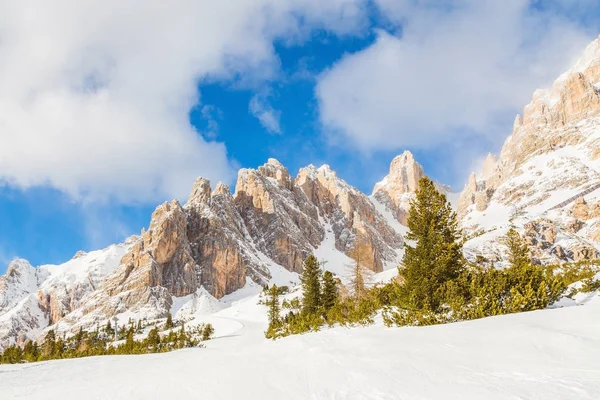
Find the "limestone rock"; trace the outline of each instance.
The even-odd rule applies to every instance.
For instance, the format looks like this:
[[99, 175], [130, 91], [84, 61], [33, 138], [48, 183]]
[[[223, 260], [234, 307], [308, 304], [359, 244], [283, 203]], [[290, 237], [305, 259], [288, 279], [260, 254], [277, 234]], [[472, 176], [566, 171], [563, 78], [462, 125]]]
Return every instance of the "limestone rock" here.
[[580, 220], [576, 218], [570, 218], [564, 223], [563, 228], [564, 230], [569, 233], [576, 233], [580, 230], [581, 230], [584, 225], [584, 223]]
[[[374, 186], [372, 197], [390, 211], [397, 221], [404, 225], [407, 224], [408, 213], [410, 208], [410, 201], [414, 198], [414, 194], [418, 187], [419, 180], [426, 176], [423, 168], [415, 159], [413, 155], [410, 151], [405, 151], [404, 153], [394, 158], [391, 162], [388, 175]], [[434, 182], [436, 189], [445, 194], [450, 193], [450, 187]]]
[[304, 260], [322, 241], [325, 233], [323, 227], [319, 223], [318, 210], [309, 200], [305, 193], [295, 186], [286, 168], [272, 159], [266, 164], [257, 170], [247, 169], [240, 170], [234, 196], [234, 202], [242, 218], [250, 236], [255, 239], [256, 245], [260, 251], [266, 254], [278, 264], [292, 271], [297, 272], [301, 271]]
[[577, 262], [580, 261], [595, 259], [598, 257], [598, 251], [593, 247], [585, 244], [581, 244], [574, 247], [570, 249], [572, 253], [573, 260]]
[[560, 261], [568, 261], [569, 255], [565, 251], [562, 246], [558, 245], [552, 249], [552, 254], [556, 255]]
[[[528, 238], [541, 262], [554, 262], [558, 260], [581, 258], [593, 255], [593, 251], [574, 249], [575, 242], [595, 247], [589, 240], [596, 242], [597, 236], [591, 226], [600, 215], [600, 204], [588, 203], [581, 197], [574, 203], [562, 203], [578, 193], [585, 193], [587, 199], [595, 196], [584, 192], [600, 183], [600, 172], [593, 167], [595, 158], [600, 152], [600, 140], [597, 134], [600, 130], [600, 38], [588, 46], [580, 60], [570, 69], [556, 79], [550, 88], [535, 91], [529, 104], [525, 106], [522, 115], [515, 118], [511, 134], [506, 140], [497, 158], [488, 156], [480, 173], [471, 175], [460, 197], [458, 211], [461, 225], [467, 234], [482, 229], [488, 232], [500, 231], [509, 224], [521, 230]], [[478, 248], [482, 246], [481, 241], [471, 240], [465, 244], [466, 254], [478, 254]], [[545, 220], [543, 227], [538, 224], [540, 218]]]
[[401, 248], [403, 244], [403, 239], [379, 213], [368, 197], [342, 180], [331, 169], [326, 165], [319, 168], [311, 166], [301, 169], [296, 180], [297, 185], [316, 207], [320, 211], [320, 215], [326, 219], [332, 227], [335, 238], [336, 248], [347, 254], [354, 246], [358, 235], [365, 242], [370, 254], [370, 267], [375, 271], [381, 271], [385, 264], [394, 264], [399, 262], [397, 254], [395, 249]]
[[600, 217], [600, 201], [592, 205], [588, 204], [583, 197], [576, 200], [571, 208], [571, 213], [574, 217], [584, 221], [591, 219]]
[[[529, 205], [534, 205], [544, 200], [544, 196], [537, 196], [535, 185], [522, 179], [518, 186], [510, 185], [505, 187], [504, 183], [528, 172], [523, 166], [533, 156], [550, 153], [557, 149], [567, 146], [575, 146], [587, 140], [580, 125], [581, 121], [595, 125], [595, 118], [600, 117], [600, 97], [595, 85], [600, 79], [600, 38], [588, 46], [583, 57], [573, 68], [560, 76], [549, 90], [538, 90], [534, 93], [532, 101], [524, 109], [523, 117], [517, 116], [514, 123], [512, 135], [507, 139], [496, 162], [489, 157], [484, 164], [482, 176], [477, 181], [477, 188], [470, 180], [462, 194], [459, 215], [465, 215], [465, 207], [476, 202], [472, 195], [478, 191], [493, 189], [495, 192], [500, 186], [500, 191], [493, 195], [494, 199], [503, 204], [513, 204], [519, 200], [531, 198]], [[544, 189], [548, 191], [585, 184], [586, 179], [572, 176], [567, 179], [552, 180]], [[479, 210], [485, 202], [480, 200]], [[563, 166], [556, 165], [557, 170]]]
[[591, 225], [589, 229], [588, 238], [597, 243], [600, 243], [600, 221], [598, 221]]

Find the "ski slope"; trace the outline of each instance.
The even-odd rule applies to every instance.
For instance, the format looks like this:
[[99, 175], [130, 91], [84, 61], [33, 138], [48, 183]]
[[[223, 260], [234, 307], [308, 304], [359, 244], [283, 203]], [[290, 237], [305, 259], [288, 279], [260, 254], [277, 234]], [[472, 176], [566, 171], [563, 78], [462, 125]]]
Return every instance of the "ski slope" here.
[[109, 356], [45, 362], [26, 365], [0, 365], [0, 398], [5, 399], [255, 399], [318, 400], [367, 399], [380, 400], [403, 399], [545, 399], [600, 399], [600, 297], [595, 295], [585, 299], [585, 305], [504, 316], [432, 327], [386, 328], [379, 322], [369, 327], [327, 329], [319, 332], [272, 341], [264, 339], [262, 333], [266, 325], [265, 307], [256, 304], [257, 296], [235, 301], [229, 307], [210, 315], [199, 316], [215, 325], [217, 337], [207, 343], [206, 348], [185, 349], [169, 353], [134, 356]]

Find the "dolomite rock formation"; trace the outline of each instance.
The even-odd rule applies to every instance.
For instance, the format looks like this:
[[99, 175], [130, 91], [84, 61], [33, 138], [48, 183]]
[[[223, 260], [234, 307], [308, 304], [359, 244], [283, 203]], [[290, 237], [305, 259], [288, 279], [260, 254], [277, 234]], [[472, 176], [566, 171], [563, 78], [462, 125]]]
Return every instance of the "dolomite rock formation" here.
[[[600, 167], [595, 161], [600, 155], [600, 38], [587, 47], [581, 59], [554, 82], [551, 88], [535, 91], [531, 102], [524, 108], [523, 116], [516, 116], [511, 135], [507, 138], [497, 159], [488, 156], [481, 173], [477, 176], [473, 174], [462, 192], [458, 208], [461, 224], [467, 233], [478, 231], [480, 236], [466, 243], [467, 253], [474, 255], [482, 253], [509, 224], [518, 227], [532, 243], [539, 259], [544, 262], [556, 262], [562, 260], [579, 260], [595, 256], [595, 249], [600, 245], [594, 224], [600, 213], [596, 192], [592, 192], [574, 203], [558, 209], [550, 210], [553, 206], [600, 183]], [[538, 226], [534, 237], [529, 222], [540, 219], [544, 220], [544, 226], [551, 226], [552, 234], [543, 239]]]
[[[296, 178], [291, 177], [288, 170], [276, 160], [272, 159], [257, 169], [243, 169], [239, 171], [235, 194], [224, 183], [218, 183], [213, 191], [208, 180], [199, 177], [194, 184], [189, 198], [183, 206], [176, 200], [159, 205], [152, 215], [148, 230], [120, 247], [118, 260], [110, 259], [114, 265], [95, 275], [93, 268], [67, 285], [60, 278], [44, 279], [55, 283], [51, 285], [40, 285], [38, 273], [44, 273], [42, 268], [37, 270], [24, 262], [15, 264], [0, 281], [0, 303], [7, 309], [13, 308], [24, 297], [31, 296], [28, 310], [21, 310], [16, 326], [38, 329], [60, 322], [60, 326], [72, 331], [126, 312], [150, 318], [164, 317], [171, 309], [175, 297], [195, 296], [203, 290], [218, 299], [243, 287], [249, 279], [261, 285], [268, 283], [273, 277], [272, 270], [300, 272], [307, 256], [321, 246], [327, 234], [332, 236], [333, 248], [329, 250], [348, 254], [359, 238], [367, 244], [371, 268], [376, 271], [399, 264], [398, 251], [403, 247], [403, 239], [378, 212], [369, 198], [343, 181], [327, 166], [302, 168]], [[90, 268], [90, 260], [99, 258], [93, 253], [78, 253], [72, 261], [85, 268]], [[14, 339], [17, 331], [14, 327], [6, 331], [6, 338]], [[31, 324], [26, 323], [32, 313], [36, 316]]]
[[[390, 166], [389, 173], [384, 179], [376, 184], [373, 190], [372, 196], [375, 200], [384, 205], [401, 224], [406, 225], [410, 206], [410, 201], [414, 198], [414, 194], [418, 188], [418, 184], [420, 179], [426, 176], [423, 168], [414, 158], [413, 154], [409, 151], [405, 151], [404, 153], [394, 158]], [[446, 194], [450, 192], [450, 187], [434, 182], [438, 190]]]
[[275, 262], [291, 271], [297, 272], [301, 271], [304, 260], [324, 239], [324, 229], [319, 222], [319, 211], [302, 190], [296, 186], [287, 169], [276, 160], [270, 158], [269, 162], [257, 170], [247, 169], [239, 170], [234, 200], [250, 236], [254, 239], [255, 246]]
[[576, 218], [585, 221], [596, 218], [600, 218], [600, 201], [592, 205], [588, 204], [583, 197], [582, 197], [575, 201], [571, 209], [571, 214]]
[[14, 260], [9, 266], [6, 274], [0, 278], [0, 347], [12, 343], [22, 344], [29, 339], [36, 339], [47, 326], [62, 320], [66, 316], [77, 312], [89, 304], [90, 296], [95, 293], [102, 282], [116, 267], [131, 245], [132, 239], [121, 245], [113, 245], [103, 250], [77, 254], [74, 258], [62, 265], [43, 265], [35, 268], [24, 260]]
[[326, 165], [319, 168], [312, 166], [301, 169], [296, 180], [296, 185], [320, 211], [320, 215], [326, 220], [331, 227], [334, 234], [336, 249], [347, 254], [354, 246], [357, 239], [364, 242], [369, 254], [369, 267], [374, 271], [378, 272], [383, 270], [385, 265], [391, 266], [399, 261], [397, 251], [403, 244], [403, 239], [400, 234], [393, 229], [388, 222], [377, 210], [372, 202], [362, 193], [342, 180]]
[[581, 261], [594, 259], [598, 258], [598, 250], [590, 245], [582, 244], [578, 244], [571, 249], [572, 257], [573, 261]]
[[468, 181], [460, 195], [457, 207], [457, 213], [459, 217], [463, 217], [469, 208], [473, 205], [476, 211], [482, 211], [486, 209], [496, 189], [500, 183], [502, 175], [498, 168], [498, 160], [494, 155], [488, 154], [482, 168], [482, 173], [479, 179], [475, 173], [470, 174]]
[[[600, 139], [594, 133], [598, 131], [600, 110], [600, 38], [588, 45], [583, 56], [575, 66], [557, 79], [549, 90], [536, 90], [531, 101], [524, 109], [523, 117], [517, 116], [514, 123], [512, 134], [506, 141], [497, 160], [490, 155], [485, 162], [480, 179], [471, 178], [462, 193], [458, 215], [465, 215], [472, 204], [477, 211], [484, 211], [492, 198], [503, 204], [514, 203], [522, 199], [529, 200], [526, 205], [531, 207], [545, 199], [535, 195], [537, 188], [531, 179], [523, 179], [517, 183], [515, 177], [523, 175], [530, 175], [540, 181], [543, 176], [543, 171], [532, 171], [531, 165], [526, 165], [532, 158], [550, 154], [566, 147], [579, 147], [588, 158], [594, 158], [596, 154], [600, 154]], [[584, 163], [580, 165], [576, 157], [547, 157], [548, 167], [559, 172], [566, 166], [573, 166], [579, 173], [566, 179], [557, 179], [559, 174], [553, 172], [553, 178], [545, 182], [544, 193], [568, 187], [575, 187], [585, 183], [591, 177], [597, 181], [600, 175]], [[500, 191], [495, 193], [496, 189], [501, 186]]]

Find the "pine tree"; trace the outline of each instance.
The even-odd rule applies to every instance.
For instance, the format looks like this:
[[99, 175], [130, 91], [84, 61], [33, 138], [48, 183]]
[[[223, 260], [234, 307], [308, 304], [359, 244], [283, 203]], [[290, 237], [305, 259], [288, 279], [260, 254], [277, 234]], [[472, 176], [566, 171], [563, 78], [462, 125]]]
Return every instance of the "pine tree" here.
[[204, 327], [202, 331], [202, 340], [204, 341], [209, 340], [211, 339], [213, 334], [214, 334], [214, 330], [213, 326], [209, 323], [207, 323]]
[[148, 333], [147, 342], [150, 351], [155, 352], [157, 352], [159, 349], [161, 341], [160, 336], [158, 330], [159, 329], [155, 327]]
[[105, 327], [105, 332], [107, 336], [110, 336], [114, 335], [114, 331], [111, 324], [110, 319], [109, 319]]
[[172, 329], [174, 326], [172, 316], [170, 312], [169, 311], [167, 318], [165, 326], [165, 329]]
[[54, 330], [49, 330], [46, 335], [43, 345], [43, 354], [45, 358], [50, 359], [54, 358], [54, 357], [56, 353], [56, 336]]
[[187, 336], [185, 330], [185, 324], [182, 323], [178, 338], [178, 347], [181, 348], [186, 347], [187, 341]]
[[424, 177], [419, 182], [419, 187], [416, 193], [416, 199], [412, 201], [408, 219], [408, 226], [410, 230], [406, 236], [408, 240], [414, 242], [414, 246], [405, 244], [404, 267], [399, 271], [404, 279], [402, 290], [405, 306], [417, 310], [423, 310], [436, 311], [441, 304], [443, 288], [446, 283], [458, 277], [464, 267], [462, 255], [462, 244], [459, 240], [459, 233], [455, 214], [452, 209], [444, 194], [438, 192], [430, 179]]
[[322, 288], [323, 286], [322, 301], [322, 305], [325, 312], [329, 311], [336, 303], [338, 298], [338, 292], [336, 280], [331, 272], [327, 270], [323, 275], [323, 281]]
[[75, 336], [75, 340], [77, 344], [81, 342], [82, 341], [84, 336], [84, 332], [82, 327], [81, 326], [78, 332]]
[[25, 345], [23, 351], [23, 357], [26, 361], [31, 362], [37, 361], [37, 360], [39, 356], [39, 351], [37, 343], [30, 340], [28, 340]]
[[303, 313], [308, 314], [314, 314], [318, 312], [321, 300], [321, 287], [320, 282], [321, 270], [317, 258], [311, 254], [305, 261], [301, 279], [303, 293], [302, 308]]
[[505, 237], [503, 242], [508, 248], [508, 261], [511, 266], [520, 267], [526, 266], [531, 264], [531, 259], [529, 249], [527, 245], [523, 239], [520, 235], [514, 228], [510, 228]]
[[279, 294], [278, 287], [274, 284], [272, 288], [268, 291], [269, 295], [268, 303], [269, 309], [268, 313], [269, 323], [269, 329], [275, 330], [281, 326], [280, 309], [279, 298]]
[[134, 336], [134, 330], [132, 326], [128, 329], [127, 333], [124, 348], [126, 354], [133, 354], [134, 350], [135, 343]]

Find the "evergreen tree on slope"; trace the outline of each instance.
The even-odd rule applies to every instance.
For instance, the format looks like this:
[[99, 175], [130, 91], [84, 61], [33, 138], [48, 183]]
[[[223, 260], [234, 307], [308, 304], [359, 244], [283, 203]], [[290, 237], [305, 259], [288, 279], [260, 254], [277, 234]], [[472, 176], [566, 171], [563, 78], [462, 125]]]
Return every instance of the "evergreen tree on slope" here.
[[278, 331], [282, 324], [281, 321], [280, 314], [279, 291], [278, 287], [274, 283], [273, 287], [268, 290], [268, 297], [267, 304], [269, 308], [268, 313], [269, 324], [267, 332], [264, 333], [267, 338], [276, 338], [278, 334]]
[[321, 303], [321, 281], [320, 283], [321, 271], [320, 266], [316, 257], [312, 254], [306, 259], [301, 277], [303, 295], [302, 306], [302, 312], [306, 314], [316, 314], [319, 310]]
[[419, 182], [419, 187], [416, 193], [416, 199], [412, 201], [408, 219], [408, 226], [410, 230], [405, 237], [415, 245], [405, 244], [404, 266], [399, 272], [405, 280], [401, 290], [406, 307], [416, 310], [437, 311], [442, 302], [444, 285], [448, 282], [458, 277], [464, 267], [462, 252], [462, 244], [459, 239], [459, 234], [456, 217], [445, 195], [437, 191], [432, 181], [425, 176]]
[[323, 275], [323, 290], [321, 299], [323, 308], [325, 313], [333, 307], [337, 301], [338, 297], [338, 292], [336, 280], [331, 272], [327, 270]]

